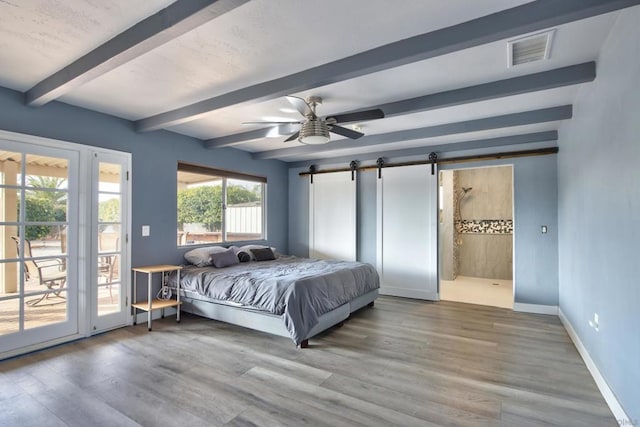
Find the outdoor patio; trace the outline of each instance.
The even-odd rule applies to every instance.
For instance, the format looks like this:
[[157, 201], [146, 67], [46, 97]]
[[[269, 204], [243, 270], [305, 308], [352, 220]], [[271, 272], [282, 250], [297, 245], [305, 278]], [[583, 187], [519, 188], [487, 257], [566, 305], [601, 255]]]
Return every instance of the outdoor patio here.
[[[67, 307], [66, 300], [53, 296], [52, 297], [35, 306], [24, 304], [25, 316], [24, 329], [31, 329], [65, 321], [67, 314]], [[0, 336], [16, 332], [18, 333], [19, 299], [0, 301]], [[99, 315], [104, 315], [119, 310], [119, 284], [112, 286], [113, 301], [111, 298], [108, 288], [104, 287], [99, 288], [98, 303]], [[39, 299], [40, 296], [25, 297], [27, 302], [32, 299]]]
[[[46, 298], [39, 301], [44, 295], [42, 291], [47, 291], [46, 287], [41, 284], [39, 278], [35, 275], [25, 281], [24, 294], [24, 329], [30, 329], [62, 322], [67, 319], [67, 310], [66, 291], [57, 292], [57, 287], [46, 293]], [[103, 274], [99, 275], [98, 300], [98, 315], [103, 315], [119, 311], [120, 293], [119, 272], [116, 265], [110, 276], [114, 284], [107, 285], [109, 279]], [[19, 332], [20, 299], [17, 292], [0, 293], [0, 297], [15, 296], [15, 298], [0, 301], [0, 336]], [[58, 255], [62, 253], [60, 239], [52, 239], [32, 242], [33, 257]]]

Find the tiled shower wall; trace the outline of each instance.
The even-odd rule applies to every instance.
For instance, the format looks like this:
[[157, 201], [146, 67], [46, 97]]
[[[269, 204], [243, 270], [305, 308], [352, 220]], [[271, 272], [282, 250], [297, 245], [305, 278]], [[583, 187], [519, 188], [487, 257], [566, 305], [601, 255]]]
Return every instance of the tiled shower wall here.
[[453, 190], [455, 184], [453, 171], [448, 170], [440, 172], [440, 185], [442, 193], [441, 200], [439, 226], [440, 264], [440, 277], [444, 280], [454, 280], [457, 275], [458, 262], [455, 261], [459, 258], [458, 247], [456, 242], [454, 214], [455, 210]]
[[456, 218], [455, 225], [456, 242], [459, 250], [457, 270], [460, 275], [466, 276], [510, 280], [513, 276], [513, 190], [512, 167], [505, 166], [501, 167], [493, 167], [457, 170], [453, 172], [455, 181], [454, 194], [461, 195], [463, 187], [473, 187], [460, 202], [460, 218]]

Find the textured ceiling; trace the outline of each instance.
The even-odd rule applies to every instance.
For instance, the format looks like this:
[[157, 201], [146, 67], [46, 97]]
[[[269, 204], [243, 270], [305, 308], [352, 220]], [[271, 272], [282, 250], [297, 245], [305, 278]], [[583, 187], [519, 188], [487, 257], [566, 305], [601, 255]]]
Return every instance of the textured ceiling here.
[[[131, 120], [140, 120], [243, 88], [286, 76], [407, 38], [445, 28], [528, 3], [523, 0], [447, 0], [407, 0], [391, 3], [386, 0], [348, 1], [330, 0], [319, 3], [295, 0], [251, 0], [183, 34], [177, 36], [62, 94], [57, 100]], [[507, 68], [507, 39], [499, 40], [291, 94], [303, 97], [317, 94], [325, 99], [317, 112], [324, 115], [369, 108], [381, 104], [540, 72], [597, 60], [600, 49], [619, 11], [556, 26], [550, 60]], [[169, 0], [138, 1], [120, 0], [7, 0], [0, 3], [0, 85], [25, 92], [38, 83], [132, 26], [173, 3]], [[570, 104], [575, 99], [579, 84], [401, 115], [359, 124], [367, 136]], [[301, 119], [283, 97], [273, 99], [248, 101], [204, 113], [194, 120], [166, 128], [204, 141], [251, 130], [260, 127], [242, 125], [243, 121]], [[332, 150], [325, 147], [316, 154], [282, 157], [287, 161], [417, 147], [558, 129], [558, 121], [383, 144], [373, 147]], [[284, 138], [247, 140], [233, 148], [255, 152], [301, 146], [298, 142], [281, 142]], [[332, 141], [343, 141], [342, 137], [332, 135]]]
[[134, 1], [127, 0], [89, 1], [59, 0], [8, 0], [0, 2], [0, 82], [1, 86], [24, 91], [92, 49], [145, 18], [170, 4], [174, 0], [156, 0]]

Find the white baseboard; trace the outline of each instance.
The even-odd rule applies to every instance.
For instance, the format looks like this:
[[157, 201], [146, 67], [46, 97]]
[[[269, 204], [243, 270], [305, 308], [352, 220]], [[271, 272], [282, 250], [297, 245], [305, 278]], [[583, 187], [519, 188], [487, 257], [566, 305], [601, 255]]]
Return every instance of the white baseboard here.
[[520, 303], [514, 302], [513, 310], [515, 311], [522, 312], [538, 314], [553, 315], [558, 315], [558, 306], [552, 305], [544, 305], [534, 304]]
[[622, 425], [623, 420], [630, 420], [630, 418], [626, 413], [597, 367], [572, 325], [560, 308], [558, 315], [561, 321], [595, 381], [598, 388], [616, 419]]

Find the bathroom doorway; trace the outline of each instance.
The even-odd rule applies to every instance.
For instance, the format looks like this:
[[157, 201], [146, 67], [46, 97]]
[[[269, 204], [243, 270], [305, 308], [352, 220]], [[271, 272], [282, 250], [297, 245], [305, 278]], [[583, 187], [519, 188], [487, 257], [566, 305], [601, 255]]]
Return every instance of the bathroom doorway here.
[[439, 231], [440, 299], [445, 300], [507, 308], [513, 308], [514, 295], [513, 272], [513, 168], [509, 165], [504, 166], [443, 170], [439, 171]]

